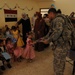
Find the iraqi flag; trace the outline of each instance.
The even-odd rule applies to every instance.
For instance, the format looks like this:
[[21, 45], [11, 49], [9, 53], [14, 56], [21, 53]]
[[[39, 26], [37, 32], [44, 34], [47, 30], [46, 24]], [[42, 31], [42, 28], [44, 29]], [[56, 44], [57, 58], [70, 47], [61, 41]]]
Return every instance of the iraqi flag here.
[[12, 10], [4, 9], [5, 18], [5, 22], [10, 22], [17, 21], [17, 10]]

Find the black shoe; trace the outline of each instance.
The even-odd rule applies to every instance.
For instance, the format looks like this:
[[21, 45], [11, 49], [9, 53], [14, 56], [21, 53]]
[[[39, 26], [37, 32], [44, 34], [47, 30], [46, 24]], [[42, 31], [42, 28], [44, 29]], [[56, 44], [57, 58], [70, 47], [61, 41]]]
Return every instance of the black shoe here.
[[5, 70], [5, 67], [3, 66], [1, 66], [1, 70]]
[[23, 45], [22, 48], [25, 48], [26, 46], [27, 45]]
[[18, 58], [17, 61], [20, 62], [21, 62], [21, 58]]
[[7, 64], [8, 69], [9, 68], [11, 68], [13, 67], [9, 64]]
[[3, 71], [0, 70], [0, 75], [3, 75]]

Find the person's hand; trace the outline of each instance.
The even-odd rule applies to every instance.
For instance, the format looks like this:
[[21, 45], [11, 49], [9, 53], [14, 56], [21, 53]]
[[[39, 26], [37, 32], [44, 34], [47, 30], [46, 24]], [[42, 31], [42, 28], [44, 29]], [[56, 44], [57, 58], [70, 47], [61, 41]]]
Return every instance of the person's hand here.
[[44, 40], [44, 37], [43, 37], [41, 38], [40, 39], [40, 40]]
[[34, 41], [33, 44], [36, 44], [36, 41]]
[[38, 31], [38, 34], [40, 34], [40, 31]]
[[18, 24], [18, 23], [16, 23], [15, 25], [17, 28]]
[[39, 42], [43, 42], [45, 44], [49, 44], [48, 40], [42, 40]]

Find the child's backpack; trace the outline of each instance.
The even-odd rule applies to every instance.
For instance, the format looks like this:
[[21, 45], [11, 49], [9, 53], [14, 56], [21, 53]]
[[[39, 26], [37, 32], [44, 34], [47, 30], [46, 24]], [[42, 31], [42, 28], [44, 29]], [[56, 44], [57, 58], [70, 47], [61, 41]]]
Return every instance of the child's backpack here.
[[59, 15], [56, 17], [62, 17], [64, 19], [65, 23], [63, 25], [63, 30], [60, 36], [62, 36], [62, 37], [65, 42], [69, 42], [69, 43], [71, 47], [71, 49], [75, 49], [75, 41], [74, 43], [75, 39], [75, 34], [74, 29], [75, 29], [68, 16], [64, 15]]

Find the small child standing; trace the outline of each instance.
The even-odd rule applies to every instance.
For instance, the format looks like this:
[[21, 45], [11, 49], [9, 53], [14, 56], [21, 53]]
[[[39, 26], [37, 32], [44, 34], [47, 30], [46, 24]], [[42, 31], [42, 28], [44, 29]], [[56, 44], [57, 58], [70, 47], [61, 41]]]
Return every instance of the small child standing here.
[[22, 55], [22, 57], [27, 59], [29, 61], [27, 62], [32, 62], [32, 61], [35, 57], [35, 53], [34, 49], [33, 45], [34, 47], [34, 43], [32, 39], [33, 39], [33, 33], [31, 32], [29, 32], [28, 36], [27, 34], [28, 38], [27, 36], [27, 41], [25, 42], [27, 42], [26, 46]]
[[21, 56], [22, 56], [23, 50], [23, 48], [17, 46], [16, 40], [14, 41], [9, 38], [7, 38], [6, 41], [6, 46], [8, 53], [13, 54], [11, 55], [15, 58], [13, 59], [19, 61]]
[[21, 37], [18, 29], [16, 28], [18, 27], [12, 26], [12, 31], [11, 31], [14, 39], [15, 38], [17, 41], [17, 46], [20, 47], [24, 46], [24, 43]]

